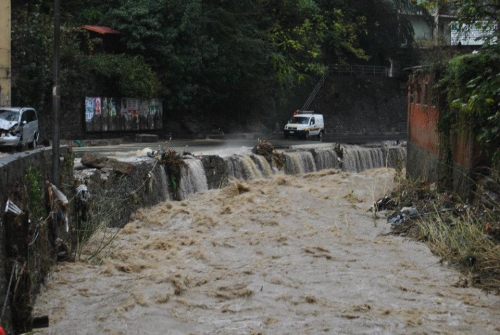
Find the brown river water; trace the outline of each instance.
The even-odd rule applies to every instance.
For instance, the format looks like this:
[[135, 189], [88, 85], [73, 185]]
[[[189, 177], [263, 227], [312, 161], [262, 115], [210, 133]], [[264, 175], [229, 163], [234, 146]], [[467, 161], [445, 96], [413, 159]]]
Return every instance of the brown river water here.
[[394, 185], [394, 170], [377, 169], [355, 174], [330, 169], [314, 173], [297, 175], [275, 175], [269, 178], [233, 183], [224, 189], [201, 191], [180, 202], [167, 202], [138, 211], [120, 232], [98, 266], [82, 262], [58, 264], [36, 301], [35, 315], [49, 315], [50, 327], [38, 331], [43, 334], [476, 334], [496, 334], [500, 332], [500, 298], [474, 288], [460, 288], [452, 286], [461, 276], [459, 272], [440, 263], [424, 244], [396, 236], [385, 236], [390, 227], [384, 218], [374, 219], [368, 210], [373, 202], [390, 191]]

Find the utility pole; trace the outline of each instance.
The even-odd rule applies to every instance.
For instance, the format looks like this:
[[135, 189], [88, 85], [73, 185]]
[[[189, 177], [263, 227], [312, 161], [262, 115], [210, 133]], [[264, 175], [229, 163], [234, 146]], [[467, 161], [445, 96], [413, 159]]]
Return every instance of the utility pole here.
[[60, 0], [54, 0], [54, 44], [53, 77], [53, 86], [52, 90], [53, 104], [53, 131], [52, 154], [52, 183], [56, 185], [59, 183], [59, 177], [60, 173], [59, 169], [60, 161], [60, 154], [59, 150], [60, 142], [60, 127], [59, 123], [60, 115], [60, 99], [59, 76], [60, 63], [59, 65], [60, 56]]

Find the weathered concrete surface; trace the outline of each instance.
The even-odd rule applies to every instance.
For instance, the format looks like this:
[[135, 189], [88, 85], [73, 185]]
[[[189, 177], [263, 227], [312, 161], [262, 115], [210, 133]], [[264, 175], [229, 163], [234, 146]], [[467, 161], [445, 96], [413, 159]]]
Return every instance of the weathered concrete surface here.
[[[331, 74], [309, 108], [325, 115], [326, 132], [337, 133], [362, 134], [368, 133], [401, 132], [406, 129], [406, 82], [402, 82], [400, 78], [372, 77], [338, 76]], [[210, 119], [203, 120], [201, 116], [169, 114], [168, 122], [164, 122], [162, 130], [147, 132], [140, 127], [132, 131], [118, 131], [108, 132], [106, 136], [120, 137], [133, 136], [138, 133], [156, 134], [163, 138], [190, 138], [194, 136], [205, 136], [218, 139], [224, 136], [245, 136], [244, 132], [262, 133], [266, 130], [274, 131], [277, 122], [281, 130], [284, 124], [291, 116], [294, 110], [300, 108], [308, 98], [316, 83], [314, 80], [310, 85], [298, 88], [288, 105], [281, 105], [272, 98], [264, 99], [260, 108], [262, 116], [260, 120], [250, 120], [245, 126], [232, 123], [231, 117], [221, 116], [218, 120]], [[84, 102], [80, 101], [63, 103], [61, 110], [61, 123], [66, 126], [61, 131], [61, 137], [70, 140], [97, 139], [103, 136], [102, 133], [86, 131], [86, 126], [83, 114], [85, 109]], [[50, 138], [52, 131], [52, 122], [50, 112], [40, 121], [40, 133]]]
[[[80, 141], [83, 147], [88, 147], [114, 145], [119, 145], [124, 143], [124, 139], [121, 137], [117, 137], [119, 138], [98, 139], [94, 139], [82, 140]], [[66, 140], [61, 140], [61, 144], [63, 144], [76, 147], [78, 145], [76, 141]]]
[[164, 166], [151, 159], [134, 162], [126, 162], [133, 166], [128, 175], [109, 169], [83, 169], [75, 172], [75, 179], [80, 183], [86, 183], [91, 196], [91, 215], [96, 216], [100, 215], [108, 222], [109, 226], [116, 227], [122, 227], [128, 222], [131, 215], [139, 208], [148, 207], [169, 199], [169, 187], [166, 176]]
[[438, 130], [439, 112], [436, 106], [421, 105], [414, 103], [408, 103], [408, 141], [425, 150], [435, 155], [439, 155], [439, 135]]
[[438, 169], [439, 163], [439, 158], [437, 155], [430, 152], [416, 145], [411, 142], [407, 142], [407, 159], [406, 166], [407, 174], [413, 178], [417, 178], [423, 181], [427, 181], [431, 183], [437, 182], [439, 178], [439, 173]]
[[223, 158], [219, 156], [213, 155], [203, 156], [201, 159], [206, 173], [208, 189], [216, 189], [221, 188], [227, 185], [228, 179], [228, 170], [227, 165]]
[[158, 135], [152, 134], [136, 134], [135, 137], [135, 141], [138, 142], [157, 142], [158, 140]]
[[[38, 219], [29, 214], [35, 211], [33, 206], [40, 206], [44, 208], [46, 204], [34, 204], [29, 201], [33, 195], [27, 173], [30, 168], [37, 173], [32, 173], [31, 178], [40, 177], [37, 181], [42, 188], [45, 180], [52, 180], [52, 150], [48, 147], [6, 156], [0, 158], [0, 205], [3, 211], [9, 198], [25, 213], [18, 216], [4, 213], [0, 216], [0, 294], [2, 305], [8, 289], [8, 284], [14, 260], [23, 266], [23, 274], [30, 276], [30, 282], [24, 286], [19, 284], [17, 295], [27, 295], [28, 300], [32, 300], [47, 272], [46, 264], [52, 262], [52, 250], [42, 250], [38, 249], [48, 237], [46, 227], [41, 230], [37, 243], [29, 247], [28, 243], [31, 239], [32, 229]], [[63, 193], [70, 192], [67, 186], [72, 185], [73, 159], [69, 147], [61, 147], [60, 151], [62, 158], [60, 169], [61, 175], [60, 179], [61, 183], [60, 189]], [[2, 325], [9, 334], [19, 332], [19, 328], [15, 329], [14, 320], [17, 324], [26, 322], [13, 312], [11, 304], [8, 302], [2, 321]], [[9, 289], [12, 293], [13, 286]], [[11, 293], [9, 300], [13, 298]]]
[[477, 170], [489, 164], [489, 160], [475, 139], [473, 132], [467, 124], [461, 123], [450, 125], [449, 133], [444, 133], [438, 128], [439, 122], [442, 118], [438, 98], [432, 98], [437, 93], [432, 91], [432, 83], [436, 81], [430, 74], [422, 73], [411, 80], [408, 90], [408, 128], [407, 173], [410, 178], [421, 178], [430, 182], [437, 182], [439, 187], [452, 190], [464, 199], [470, 197], [474, 191]]
[[[406, 82], [399, 78], [356, 76], [338, 76], [330, 74], [309, 109], [324, 114], [326, 134], [331, 133], [346, 133], [356, 134], [394, 132], [406, 132], [407, 112], [407, 95]], [[278, 115], [277, 120], [280, 129], [283, 129], [284, 124], [291, 116], [294, 110], [302, 107], [316, 83], [312, 87], [298, 91], [287, 107], [285, 113]], [[274, 129], [274, 122], [271, 128]]]

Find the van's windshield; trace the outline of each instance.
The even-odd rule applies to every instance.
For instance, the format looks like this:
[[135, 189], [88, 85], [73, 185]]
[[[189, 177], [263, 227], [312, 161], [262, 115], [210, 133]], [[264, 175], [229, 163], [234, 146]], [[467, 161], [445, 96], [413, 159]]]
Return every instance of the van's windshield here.
[[294, 116], [289, 122], [289, 123], [302, 124], [308, 124], [309, 119], [308, 115], [307, 117], [301, 116]]

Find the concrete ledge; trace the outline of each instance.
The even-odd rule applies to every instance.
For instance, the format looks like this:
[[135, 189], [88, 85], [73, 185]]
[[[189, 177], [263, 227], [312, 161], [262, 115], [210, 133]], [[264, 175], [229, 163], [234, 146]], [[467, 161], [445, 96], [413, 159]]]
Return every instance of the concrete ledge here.
[[209, 135], [205, 135], [205, 139], [225, 139], [225, 135], [223, 134], [207, 134]]
[[[103, 146], [114, 145], [119, 145], [124, 143], [124, 139], [122, 138], [112, 138], [108, 139], [101, 139], [83, 140], [79, 140], [79, 141], [83, 147]], [[60, 143], [62, 145], [66, 145], [74, 147], [80, 146], [76, 140], [61, 140]], [[51, 146], [51, 141], [50, 144]]]
[[136, 134], [135, 137], [135, 142], [151, 142], [153, 143], [158, 141], [158, 135], [152, 134]]

